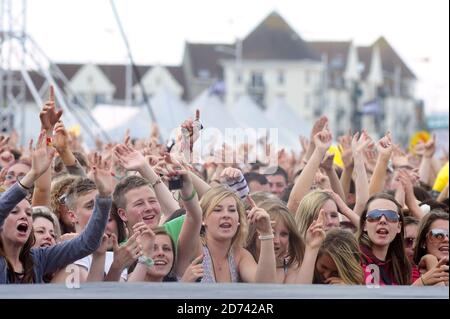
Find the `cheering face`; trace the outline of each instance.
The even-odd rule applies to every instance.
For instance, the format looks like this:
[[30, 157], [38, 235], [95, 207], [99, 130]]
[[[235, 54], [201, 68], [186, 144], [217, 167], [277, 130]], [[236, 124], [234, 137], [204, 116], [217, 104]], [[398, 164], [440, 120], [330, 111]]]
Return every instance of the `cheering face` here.
[[232, 197], [228, 197], [223, 199], [220, 203], [213, 208], [213, 211], [208, 214], [205, 219], [204, 222], [207, 234], [215, 237], [220, 240], [232, 239], [237, 232], [239, 225], [239, 213], [238, 213], [236, 200]]
[[169, 273], [172, 268], [174, 261], [174, 249], [171, 240], [169, 236], [164, 234], [160, 234], [155, 236], [154, 248], [154, 252], [151, 257], [154, 262], [154, 266], [149, 269], [148, 274], [153, 278], [164, 278]]
[[125, 195], [126, 205], [125, 212], [121, 209], [118, 210], [121, 217], [127, 224], [130, 229], [138, 222], [143, 222], [153, 228], [157, 227], [159, 224], [161, 216], [161, 207], [152, 189], [148, 186], [142, 186], [128, 191]]
[[[370, 203], [368, 207], [367, 218], [364, 225], [364, 231], [366, 231], [372, 243], [377, 246], [382, 247], [389, 245], [401, 231], [401, 224], [398, 218], [397, 207], [394, 202], [386, 199], [375, 199]], [[371, 212], [377, 210], [387, 212], [381, 215], [381, 217], [375, 216], [377, 218], [369, 219]], [[395, 212], [395, 214], [397, 221], [391, 218], [387, 218], [384, 214], [388, 214], [387, 210], [388, 211]]]
[[30, 205], [27, 200], [23, 200], [17, 204], [17, 205], [8, 215], [4, 221], [0, 231], [1, 231], [2, 241], [11, 243], [15, 245], [23, 246], [26, 242], [31, 234], [33, 222], [32, 221], [32, 210]]
[[328, 278], [335, 277], [339, 277], [339, 275], [337, 267], [335, 263], [331, 257], [326, 253], [323, 253], [317, 260], [316, 265], [316, 269], [320, 276], [323, 281], [327, 280]]
[[445, 257], [449, 257], [449, 239], [448, 235], [449, 227], [449, 221], [440, 219], [435, 221], [430, 225], [430, 229], [427, 235], [426, 239], [426, 243], [427, 253], [435, 256], [439, 260]]
[[56, 237], [53, 223], [46, 218], [42, 217], [37, 217], [33, 222], [33, 226], [35, 239], [35, 243], [34, 247], [48, 247], [52, 246], [56, 244]]
[[340, 225], [338, 209], [336, 203], [332, 200], [331, 199], [326, 201], [322, 208], [324, 210], [326, 219], [324, 225], [324, 230], [327, 231], [334, 228], [338, 228]]

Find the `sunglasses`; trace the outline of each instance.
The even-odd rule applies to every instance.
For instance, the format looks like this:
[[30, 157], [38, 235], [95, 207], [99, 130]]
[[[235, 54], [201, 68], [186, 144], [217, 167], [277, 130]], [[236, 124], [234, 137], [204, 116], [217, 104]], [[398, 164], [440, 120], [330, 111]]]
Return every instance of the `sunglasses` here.
[[412, 237], [406, 237], [405, 239], [404, 237], [404, 242], [406, 247], [410, 248], [413, 247], [415, 242], [416, 238]]
[[385, 217], [388, 222], [394, 223], [399, 221], [400, 217], [397, 212], [390, 210], [384, 210], [376, 209], [378, 210], [373, 210], [367, 213], [366, 218], [367, 222], [376, 222], [380, 221], [382, 216], [386, 216]]
[[61, 195], [58, 199], [58, 201], [61, 205], [65, 205], [66, 201], [67, 194], [65, 194]]
[[428, 234], [428, 236], [431, 242], [441, 242], [445, 240], [445, 237], [449, 238], [449, 232], [448, 230], [440, 229], [431, 229]]

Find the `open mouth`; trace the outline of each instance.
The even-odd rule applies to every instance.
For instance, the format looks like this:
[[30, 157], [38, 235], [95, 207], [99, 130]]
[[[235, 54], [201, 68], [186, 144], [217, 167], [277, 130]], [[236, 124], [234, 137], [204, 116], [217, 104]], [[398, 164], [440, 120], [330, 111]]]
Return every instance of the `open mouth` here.
[[27, 223], [20, 223], [17, 227], [18, 232], [24, 234], [26, 234], [28, 230], [29, 227]]
[[380, 235], [388, 235], [389, 233], [389, 231], [388, 230], [384, 228], [381, 228], [377, 230], [376, 233]]
[[222, 223], [218, 226], [221, 228], [226, 229], [230, 229], [232, 227], [231, 223], [225, 222], [223, 223]]
[[446, 246], [441, 246], [439, 249], [440, 252], [447, 253], [449, 252], [449, 247], [448, 245]]
[[144, 222], [150, 222], [154, 220], [156, 216], [157, 215], [146, 215], [148, 216], [144, 216], [143, 219]]
[[51, 243], [47, 242], [45, 242], [41, 244], [40, 247], [50, 247], [51, 245]]
[[167, 261], [161, 260], [154, 260], [154, 265], [157, 266], [166, 266], [168, 264]]

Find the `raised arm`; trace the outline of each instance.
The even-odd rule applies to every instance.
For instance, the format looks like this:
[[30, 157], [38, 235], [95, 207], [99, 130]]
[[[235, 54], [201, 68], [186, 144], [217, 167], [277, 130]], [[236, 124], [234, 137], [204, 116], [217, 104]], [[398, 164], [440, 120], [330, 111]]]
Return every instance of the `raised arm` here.
[[86, 177], [86, 173], [75, 157], [69, 146], [69, 136], [66, 130], [62, 121], [58, 121], [55, 126], [55, 133], [53, 141], [53, 144], [57, 151], [63, 163], [71, 175]]
[[369, 195], [371, 196], [384, 190], [385, 183], [386, 179], [386, 174], [389, 162], [392, 152], [392, 140], [390, 132], [387, 132], [385, 136], [379, 140], [377, 144], [378, 156], [374, 171], [369, 185]]
[[324, 170], [330, 181], [331, 188], [344, 200], [346, 200], [346, 199], [342, 186], [341, 186], [339, 178], [333, 165], [334, 158], [334, 154], [328, 153], [327, 153], [324, 160], [322, 162], [320, 167]]
[[177, 245], [177, 254], [178, 252], [177, 261], [175, 267], [175, 272], [181, 277], [194, 258], [197, 257], [198, 252], [198, 248], [200, 245], [200, 231], [202, 223], [202, 211], [198, 201], [198, 197], [190, 176], [187, 171], [181, 169], [170, 171], [168, 178], [169, 177], [178, 176], [183, 179], [183, 186], [181, 190], [181, 195], [180, 197], [183, 201], [184, 206], [186, 210], [186, 217], [182, 226], [179, 239]]
[[111, 196], [113, 189], [113, 178], [109, 170], [104, 164], [92, 167], [93, 179], [99, 193], [95, 199], [93, 213], [84, 231], [78, 236], [71, 240], [63, 242], [51, 247], [45, 248], [39, 248], [37, 252], [41, 255], [41, 260], [44, 264], [44, 273], [53, 273], [58, 269], [63, 267], [93, 253], [100, 245], [107, 223], [112, 202]]
[[244, 282], [267, 283], [276, 283], [276, 261], [273, 240], [274, 237], [269, 214], [265, 210], [258, 208], [252, 199], [249, 196], [248, 199], [251, 204], [252, 208], [247, 217], [249, 221], [249, 224], [255, 224], [261, 242], [260, 249], [260, 256], [257, 264], [249, 252], [244, 249], [242, 250], [243, 254], [241, 261], [239, 263], [239, 272], [241, 277]]
[[306, 153], [304, 157], [304, 162], [308, 162], [313, 154], [316, 146], [314, 137], [315, 137], [317, 133], [321, 132], [327, 124], [328, 123], [328, 119], [326, 116], [322, 116], [315, 122], [311, 131], [310, 138], [310, 140]]
[[39, 136], [36, 150], [32, 149], [32, 143], [30, 143], [30, 150], [32, 161], [32, 166], [29, 172], [19, 181], [4, 193], [0, 198], [0, 227], [10, 212], [20, 201], [24, 199], [36, 180], [47, 171], [51, 164], [55, 153], [53, 149], [46, 144], [46, 131], [42, 130]]
[[303, 198], [309, 191], [313, 182], [315, 174], [319, 167], [327, 151], [331, 144], [332, 140], [332, 136], [326, 125], [322, 130], [314, 136], [315, 149], [311, 157], [308, 161], [302, 172], [299, 177], [298, 177], [290, 195], [288, 203], [288, 208], [291, 213], [295, 214], [300, 203]]
[[360, 137], [358, 133], [355, 134], [352, 141], [352, 151], [354, 162], [355, 185], [356, 193], [356, 201], [355, 206], [353, 211], [360, 217], [364, 209], [369, 198], [369, 185], [367, 177], [367, 173], [365, 168], [364, 159], [364, 152], [365, 148], [369, 146], [372, 142], [365, 131], [363, 131]]
[[343, 171], [340, 178], [340, 182], [344, 193], [344, 201], [347, 202], [348, 197], [350, 193], [351, 184], [354, 167], [353, 155], [352, 154], [351, 143], [352, 139], [351, 132], [350, 133], [339, 138], [341, 150], [341, 155], [344, 166]]
[[319, 213], [318, 219], [312, 222], [306, 233], [306, 243], [305, 252], [302, 263], [297, 274], [296, 278], [294, 283], [299, 284], [312, 284], [314, 275], [315, 268], [317, 257], [320, 247], [324, 240], [326, 235], [323, 229], [325, 218], [323, 209]]
[[436, 148], [435, 138], [436, 140], [436, 138], [434, 134], [432, 138], [424, 144], [424, 153], [421, 160], [419, 171], [420, 181], [425, 184], [431, 186], [432, 186], [432, 181], [430, 184], [430, 178], [432, 174], [432, 161]]
[[423, 211], [421, 210], [419, 204], [418, 206], [417, 200], [414, 194], [413, 185], [411, 178], [409, 174], [406, 170], [400, 170], [399, 173], [399, 180], [402, 185], [403, 191], [404, 189], [405, 199], [405, 203], [407, 207], [408, 207], [411, 214], [420, 221], [425, 215]]

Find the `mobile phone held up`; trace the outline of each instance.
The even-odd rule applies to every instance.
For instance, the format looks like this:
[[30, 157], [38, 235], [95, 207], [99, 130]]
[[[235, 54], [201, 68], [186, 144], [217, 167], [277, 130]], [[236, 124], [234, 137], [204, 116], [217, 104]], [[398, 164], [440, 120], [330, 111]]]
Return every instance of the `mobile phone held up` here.
[[182, 188], [183, 186], [183, 182], [181, 178], [181, 177], [177, 176], [179, 177], [175, 177], [171, 179], [170, 179], [168, 184], [169, 190], [177, 190]]

